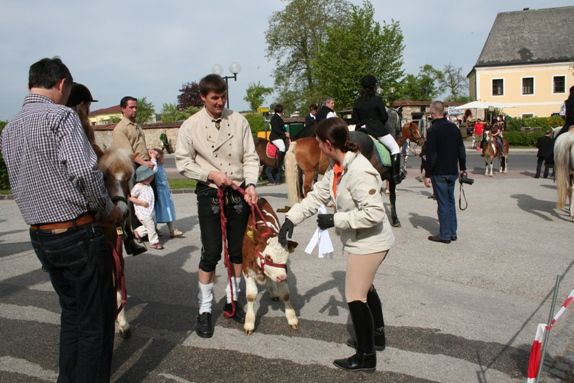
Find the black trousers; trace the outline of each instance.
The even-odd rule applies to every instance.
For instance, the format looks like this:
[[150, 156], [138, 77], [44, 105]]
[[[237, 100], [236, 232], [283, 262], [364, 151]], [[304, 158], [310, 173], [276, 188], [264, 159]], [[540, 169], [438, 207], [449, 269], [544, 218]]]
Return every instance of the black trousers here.
[[97, 382], [109, 382], [113, 349], [116, 300], [113, 286], [112, 259], [111, 249], [106, 240], [101, 229], [95, 223], [68, 229], [62, 234], [54, 234], [50, 231], [30, 230], [31, 241], [38, 258], [49, 273], [52, 284], [59, 297], [61, 309], [60, 352], [58, 383]]
[[[198, 216], [201, 234], [202, 247], [199, 267], [202, 271], [209, 272], [213, 272], [222, 255], [222, 234], [220, 218], [220, 210], [219, 201], [217, 195], [217, 190], [203, 184], [199, 184], [196, 188], [198, 211]], [[225, 201], [224, 210], [227, 220], [226, 231], [227, 229], [228, 249], [231, 262], [235, 264], [242, 264], [242, 253], [243, 239], [250, 212], [250, 208], [240, 193], [228, 187], [225, 191]]]

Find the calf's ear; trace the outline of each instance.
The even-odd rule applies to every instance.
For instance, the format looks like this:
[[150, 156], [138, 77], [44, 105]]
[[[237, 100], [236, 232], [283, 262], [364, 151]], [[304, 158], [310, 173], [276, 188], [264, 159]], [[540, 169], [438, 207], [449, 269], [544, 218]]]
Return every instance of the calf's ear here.
[[295, 249], [298, 245], [298, 243], [294, 241], [288, 240], [287, 249], [289, 252], [290, 253], [294, 252]]

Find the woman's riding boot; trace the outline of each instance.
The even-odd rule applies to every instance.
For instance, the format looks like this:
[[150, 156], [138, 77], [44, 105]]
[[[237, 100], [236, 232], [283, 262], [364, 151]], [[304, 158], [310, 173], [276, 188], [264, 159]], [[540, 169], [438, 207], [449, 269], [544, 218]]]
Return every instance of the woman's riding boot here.
[[355, 354], [348, 358], [335, 360], [334, 365], [339, 368], [350, 371], [374, 371], [376, 367], [376, 354], [374, 348], [374, 331], [373, 318], [371, 312], [367, 303], [359, 301], [353, 301], [348, 304], [355, 333], [357, 337], [357, 349]]
[[[382, 308], [382, 304], [379, 297], [377, 292], [374, 286], [372, 286], [367, 295], [367, 303], [371, 312], [373, 318], [374, 328], [374, 349], [377, 351], [383, 351], [386, 346], [386, 341], [384, 327], [385, 326], [384, 321]], [[346, 344], [356, 349], [358, 345], [354, 339], [350, 338]]]
[[282, 172], [284, 161], [284, 160], [286, 153], [278, 150], [277, 155], [277, 164], [276, 179], [276, 183], [280, 183], [281, 181], [283, 170]]
[[400, 153], [396, 153], [398, 154], [392, 154], [391, 157], [391, 167], [392, 175], [395, 185], [397, 185], [401, 182], [403, 178], [401, 174], [400, 167], [400, 163], [401, 157]]

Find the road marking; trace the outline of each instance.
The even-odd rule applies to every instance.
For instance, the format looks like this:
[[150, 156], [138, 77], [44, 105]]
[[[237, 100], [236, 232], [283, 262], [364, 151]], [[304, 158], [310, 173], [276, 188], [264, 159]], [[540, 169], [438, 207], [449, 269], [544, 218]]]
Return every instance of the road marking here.
[[4, 304], [0, 303], [0, 317], [3, 318], [13, 320], [30, 321], [58, 325], [60, 324], [60, 314], [44, 309], [33, 306], [22, 306], [10, 304]]
[[187, 380], [173, 375], [171, 374], [163, 373], [158, 374], [158, 376], [165, 377], [165, 378], [173, 380], [179, 383], [194, 383], [192, 382]]
[[[308, 365], [317, 364], [328, 367], [335, 368], [332, 364], [333, 360], [352, 355], [352, 349], [342, 344], [300, 337], [264, 334], [256, 332], [252, 335], [248, 336], [243, 335], [241, 330], [221, 327], [216, 327], [214, 337], [207, 339], [201, 338], [194, 334], [190, 335], [183, 343], [183, 346], [236, 351], [269, 359], [285, 359], [301, 365]], [[440, 354], [426, 354], [406, 351], [388, 347], [383, 353], [378, 353], [377, 370], [404, 374], [418, 378], [449, 383], [469, 382], [475, 380], [480, 367], [474, 363]], [[489, 369], [486, 374], [487, 381], [506, 382], [516, 382], [512, 378], [500, 371]], [[441, 366], [440, 370], [431, 366]]]
[[24, 359], [16, 358], [9, 356], [2, 356], [0, 359], [0, 370], [2, 371], [19, 374], [44, 380], [50, 382], [56, 382], [58, 377], [57, 373], [53, 371], [43, 369], [40, 365], [36, 364]]

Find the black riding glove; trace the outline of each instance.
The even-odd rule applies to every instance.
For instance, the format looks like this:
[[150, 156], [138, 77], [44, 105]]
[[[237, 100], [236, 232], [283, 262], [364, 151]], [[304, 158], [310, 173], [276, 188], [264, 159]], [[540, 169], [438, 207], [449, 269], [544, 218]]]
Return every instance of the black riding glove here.
[[288, 241], [288, 237], [291, 238], [293, 234], [294, 226], [294, 224], [287, 218], [286, 217], [285, 221], [281, 227], [278, 236], [278, 240], [281, 246], [285, 247], [286, 249]]
[[334, 215], [332, 214], [318, 214], [317, 223], [319, 228], [323, 230], [325, 230], [329, 228], [334, 227]]

